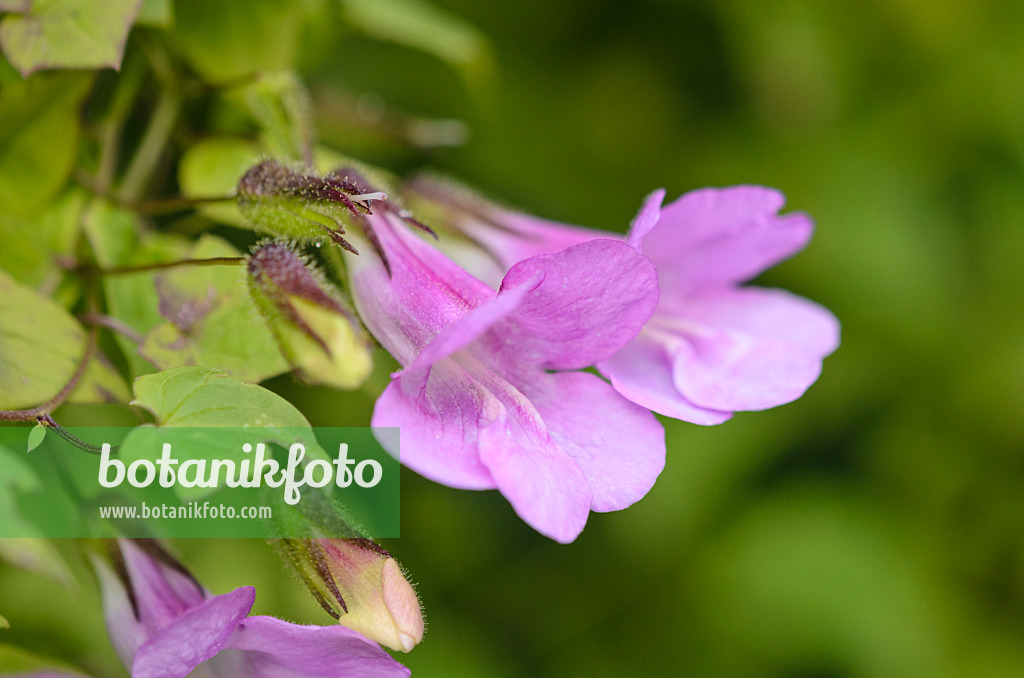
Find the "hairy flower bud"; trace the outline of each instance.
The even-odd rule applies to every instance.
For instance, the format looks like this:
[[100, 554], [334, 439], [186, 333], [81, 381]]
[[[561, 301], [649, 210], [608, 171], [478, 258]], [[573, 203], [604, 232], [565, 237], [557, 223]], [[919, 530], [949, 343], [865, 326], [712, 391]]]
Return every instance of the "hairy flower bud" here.
[[254, 229], [274, 235], [305, 240], [329, 237], [337, 244], [354, 253], [358, 253], [345, 238], [345, 224], [371, 213], [370, 202], [386, 200], [387, 194], [377, 191], [365, 192], [344, 178], [333, 175], [322, 177], [284, 165], [276, 160], [267, 159], [249, 169], [241, 178], [237, 187], [239, 209]]
[[283, 539], [276, 542], [322, 607], [342, 624], [387, 647], [405, 652], [409, 651], [423, 638], [424, 622], [418, 597], [398, 564], [387, 551], [369, 539], [320, 539]]
[[320, 383], [344, 389], [353, 389], [363, 382], [373, 366], [366, 335], [338, 292], [285, 243], [267, 241], [257, 246], [249, 258], [247, 269], [250, 294], [260, 312], [267, 321], [281, 351], [300, 378], [312, 383]]

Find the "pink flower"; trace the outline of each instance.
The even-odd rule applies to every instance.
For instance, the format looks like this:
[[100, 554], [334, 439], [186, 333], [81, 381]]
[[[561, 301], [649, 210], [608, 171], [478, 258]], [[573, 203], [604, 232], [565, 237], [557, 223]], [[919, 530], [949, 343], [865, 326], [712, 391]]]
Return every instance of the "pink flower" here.
[[[633, 224], [627, 241], [656, 264], [661, 295], [655, 313], [636, 338], [597, 367], [623, 396], [655, 412], [700, 424], [718, 424], [728, 419], [733, 411], [766, 409], [795, 400], [818, 378], [823, 361], [839, 344], [839, 323], [827, 309], [786, 291], [741, 285], [768, 268], [800, 251], [810, 239], [814, 224], [805, 214], [778, 215], [785, 198], [775, 190], [754, 186], [693, 190], [662, 209], [663, 190], [651, 194]], [[594, 238], [609, 237], [607, 233], [542, 220], [492, 205], [462, 188], [420, 178], [409, 185], [412, 196], [443, 216], [443, 222], [470, 237], [488, 253], [491, 264], [478, 255], [471, 258], [486, 280], [525, 257], [548, 254]]]
[[619, 392], [635, 402], [663, 414], [700, 424], [718, 424], [739, 410], [763, 410], [798, 399], [819, 376], [823, 360], [839, 345], [839, 324], [833, 314], [821, 306], [783, 290], [741, 285], [751, 278], [802, 249], [812, 236], [813, 224], [804, 213], [778, 214], [785, 201], [778, 191], [753, 185], [720, 189], [702, 189], [688, 193], [662, 209], [663, 190], [653, 193], [647, 200], [630, 231], [629, 242], [656, 263], [662, 296], [656, 312], [640, 334], [624, 349], [598, 366]]
[[384, 209], [366, 218], [390, 266], [390, 273], [378, 256], [348, 257], [351, 287], [359, 312], [371, 333], [403, 366], [377, 401], [371, 425], [401, 427], [401, 462], [435, 481], [463, 489], [499, 489], [526, 523], [561, 543], [572, 541], [582, 530], [590, 512], [623, 509], [647, 494], [664, 465], [664, 431], [650, 412], [622, 398], [604, 380], [578, 370], [609, 358], [635, 336], [657, 305], [656, 273], [650, 261], [622, 242], [600, 238], [548, 255], [528, 258], [514, 265], [503, 278], [498, 294], [409, 230], [401, 217]]
[[201, 587], [181, 566], [158, 550], [142, 548], [131, 540], [120, 540], [120, 557], [116, 557], [114, 570], [97, 558], [96, 564], [103, 594], [104, 614], [114, 648], [135, 678], [183, 678], [201, 665], [205, 675], [226, 678], [405, 678], [411, 673], [374, 642], [343, 626], [303, 626], [266, 616], [247, 616], [256, 598], [253, 587], [242, 587], [228, 593], [214, 596]]

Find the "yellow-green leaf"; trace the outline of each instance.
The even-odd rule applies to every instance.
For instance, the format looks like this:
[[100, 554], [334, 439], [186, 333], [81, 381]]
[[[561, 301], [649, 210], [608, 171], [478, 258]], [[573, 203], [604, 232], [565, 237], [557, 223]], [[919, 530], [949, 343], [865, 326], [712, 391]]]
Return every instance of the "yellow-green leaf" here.
[[207, 80], [215, 82], [228, 82], [262, 70], [278, 70], [291, 68], [299, 50], [308, 3], [290, 3], [277, 0], [247, 0], [244, 5], [206, 0], [176, 0], [175, 5], [175, 31], [170, 36], [184, 58]]
[[41, 424], [37, 424], [29, 433], [27, 441], [27, 452], [31, 452], [39, 446], [43, 441], [46, 434], [47, 428]]
[[54, 264], [57, 257], [72, 255], [80, 225], [82, 211], [86, 200], [85, 193], [80, 189], [72, 189], [54, 199], [46, 210], [33, 218], [24, 218], [13, 214], [0, 217], [0, 266], [20, 282], [38, 288], [51, 276], [57, 275]]
[[[188, 149], [179, 166], [179, 181], [184, 197], [201, 198], [234, 194], [239, 180], [248, 169], [258, 162], [262, 154], [261, 149], [254, 142], [236, 138], [223, 137], [204, 140]], [[200, 206], [200, 211], [212, 220], [243, 228], [247, 227], [246, 222], [239, 211], [236, 201], [232, 200], [222, 203], [208, 203]]]
[[[82, 226], [100, 266], [111, 267], [172, 261], [186, 256], [190, 243], [180, 236], [144, 231], [136, 215], [97, 198], [86, 210]], [[159, 302], [154, 283], [156, 271], [146, 271], [137, 273], [105, 276], [103, 282], [108, 314], [122, 322], [130, 336], [120, 333], [116, 336], [117, 343], [128, 360], [131, 375], [153, 372], [154, 368], [137, 354], [138, 342], [145, 334], [163, 320], [158, 311]]]
[[130, 400], [130, 393], [123, 377], [110, 363], [106, 356], [102, 353], [97, 351], [79, 382], [69, 395], [67, 402], [83, 404], [126, 403]]
[[141, 25], [154, 26], [166, 28], [172, 26], [174, 15], [171, 0], [143, 0], [141, 7], [136, 18], [135, 23]]
[[420, 50], [436, 56], [452, 65], [471, 80], [477, 80], [487, 75], [491, 68], [492, 59], [490, 45], [484, 34], [463, 19], [440, 8], [426, 0], [341, 0], [349, 20], [357, 27], [370, 36]]
[[[266, 325], [258, 320], [258, 313], [248, 293], [240, 266], [225, 266], [183, 267], [161, 273], [154, 278], [159, 311], [164, 320], [149, 331], [139, 346], [140, 354], [160, 369], [189, 365], [196, 365], [217, 368], [242, 381], [257, 382], [288, 371], [289, 367]], [[188, 254], [188, 258], [238, 257], [240, 253], [223, 240], [205, 235]]]
[[159, 426], [194, 427], [290, 427], [308, 428], [309, 424], [303, 415], [288, 402], [276, 394], [262, 387], [232, 379], [223, 371], [205, 367], [180, 367], [137, 378], [134, 385], [135, 399], [132, 403], [151, 411]]
[[70, 379], [83, 355], [85, 334], [80, 325], [62, 308], [49, 299], [22, 285], [0, 270], [0, 409], [13, 409], [31, 407], [45, 402], [56, 395]]
[[0, 23], [0, 44], [10, 63], [26, 78], [39, 69], [120, 67], [128, 33], [141, 4], [141, 0], [35, 0], [25, 13], [8, 15]]
[[31, 216], [61, 189], [70, 173], [76, 155], [79, 132], [79, 107], [92, 80], [90, 75], [75, 73], [48, 73], [38, 75], [26, 81], [5, 82], [0, 89], [0, 216], [6, 220], [11, 215]]
[[49, 657], [45, 658], [34, 655], [16, 646], [7, 644], [0, 644], [0, 664], [5, 674], [43, 676], [75, 676], [80, 674], [66, 664], [54, 660]]

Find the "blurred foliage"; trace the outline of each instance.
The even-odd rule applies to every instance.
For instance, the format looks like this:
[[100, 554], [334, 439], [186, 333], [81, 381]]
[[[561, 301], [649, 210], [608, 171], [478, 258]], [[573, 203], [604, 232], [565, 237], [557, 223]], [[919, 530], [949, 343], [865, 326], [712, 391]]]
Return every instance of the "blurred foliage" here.
[[[179, 56], [206, 82], [236, 87], [255, 70], [294, 68], [310, 87], [317, 137], [324, 145], [401, 173], [428, 167], [451, 173], [535, 214], [622, 232], [647, 192], [664, 185], [672, 197], [693, 187], [751, 182], [778, 187], [819, 225], [808, 250], [763, 277], [764, 284], [784, 286], [830, 307], [844, 323], [843, 344], [804, 399], [771, 412], [743, 414], [714, 429], [667, 421], [670, 459], [649, 497], [625, 512], [594, 517], [575, 545], [552, 544], [521, 523], [496, 493], [458, 492], [403, 473], [403, 538], [386, 545], [418, 581], [429, 624], [425, 643], [401, 659], [419, 676], [565, 676], [1006, 677], [1024, 674], [1024, 330], [1020, 312], [1024, 243], [1024, 4], [1010, 0], [714, 2], [573, 0], [557, 3], [454, 0], [368, 2], [176, 0], [166, 45], [152, 27], [133, 29], [120, 80], [102, 71], [84, 113], [116, 105], [118, 88], [137, 87], [141, 104], [124, 112], [127, 137], [138, 140], [160, 101], [147, 82], [131, 83], [132, 59], [157, 44]], [[53, 212], [37, 246], [20, 257], [19, 284], [42, 288], [32, 252], [61, 250], [59, 209], [83, 209], [70, 194], [54, 201], [76, 154], [96, 154], [88, 139], [77, 146], [74, 117], [90, 79], [81, 73], [40, 73], [25, 82], [1, 63], [0, 166], [46, 167], [46, 181], [0, 189], [0, 262], [20, 246], [14, 219], [34, 219], [45, 202]], [[104, 636], [96, 592], [86, 581], [73, 589], [0, 563], [0, 609], [12, 625], [0, 639], [75, 664], [97, 676], [124, 675]], [[173, 545], [213, 591], [254, 583], [257, 611], [320, 624], [330, 622], [262, 543], [188, 541]], [[318, 425], [363, 425], [391, 367], [382, 355], [369, 384], [354, 394], [301, 386], [287, 376], [266, 382]], [[185, 99], [181, 114], [222, 136], [253, 137], [261, 131], [228, 94]], [[199, 140], [175, 137], [151, 175], [155, 195], [177, 195], [175, 163]], [[68, 405], [59, 411], [63, 425], [119, 423], [129, 415], [115, 406]], [[134, 262], [177, 246], [155, 240], [131, 249]], [[162, 231], [189, 232], [189, 217], [154, 221]], [[133, 278], [125, 277], [119, 303], [131, 304]], [[159, 319], [138, 318], [141, 333]], [[110, 230], [123, 215], [102, 216]]]

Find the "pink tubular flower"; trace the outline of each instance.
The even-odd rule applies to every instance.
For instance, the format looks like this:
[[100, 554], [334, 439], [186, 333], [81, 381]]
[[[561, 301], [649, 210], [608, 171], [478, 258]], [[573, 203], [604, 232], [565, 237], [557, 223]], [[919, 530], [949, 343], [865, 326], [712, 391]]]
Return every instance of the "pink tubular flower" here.
[[[740, 285], [797, 252], [809, 241], [814, 225], [805, 214], [778, 215], [785, 199], [778, 191], [753, 185], [692, 191], [662, 209], [663, 190], [649, 196], [633, 224], [627, 241], [656, 264], [661, 295], [654, 315], [635, 339], [597, 367], [623, 396], [655, 412], [706, 426], [725, 422], [735, 410], [762, 410], [796, 400], [819, 377], [822, 360], [838, 347], [839, 323], [827, 309], [785, 291]], [[442, 213], [446, 222], [484, 247], [497, 265], [508, 267], [525, 257], [552, 253], [571, 245], [609, 234], [541, 220], [492, 205], [464, 190], [422, 178], [409, 184], [413, 195]]]
[[662, 295], [657, 311], [643, 330], [627, 347], [597, 367], [626, 398], [660, 413], [700, 424], [721, 424], [733, 411], [767, 409], [798, 399], [819, 376], [823, 359], [839, 346], [839, 324], [831, 311], [783, 290], [740, 285], [802, 249], [812, 236], [813, 223], [804, 213], [778, 214], [785, 198], [775, 190], [752, 185], [719, 189], [702, 189], [688, 193], [661, 209], [664, 190], [652, 194], [633, 223], [628, 242], [656, 262]]
[[170, 558], [161, 558], [158, 551], [144, 550], [129, 540], [120, 540], [120, 556], [113, 571], [97, 558], [97, 569], [102, 589], [106, 623], [115, 649], [135, 678], [183, 678], [196, 669], [194, 676], [215, 676], [223, 678], [393, 678], [409, 676], [410, 672], [380, 647], [354, 631], [341, 626], [320, 627], [293, 624], [268, 616], [247, 616], [255, 600], [254, 588], [244, 587], [213, 597]]
[[506, 272], [518, 262], [533, 256], [552, 254], [566, 248], [598, 238], [622, 239], [620, 235], [546, 220], [497, 205], [456, 182], [429, 174], [415, 177], [404, 186], [404, 192], [414, 207], [432, 225], [444, 226], [463, 235], [478, 246], [452, 251], [452, 257], [461, 265], [487, 284], [497, 286]]
[[371, 333], [403, 366], [376, 403], [372, 425], [401, 427], [401, 462], [437, 482], [464, 489], [499, 489], [520, 517], [540, 532], [563, 543], [576, 539], [591, 512], [623, 509], [646, 495], [663, 467], [665, 451], [663, 430], [651, 413], [619, 396], [606, 382], [593, 375], [576, 371], [608, 358], [634, 337], [657, 305], [656, 272], [648, 259], [618, 240], [596, 239], [558, 252], [520, 261], [504, 276], [498, 294], [411, 232], [397, 215], [381, 209], [367, 219], [390, 266], [390, 274], [380, 258], [365, 254], [348, 258], [351, 287], [359, 312]]

